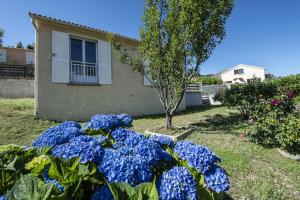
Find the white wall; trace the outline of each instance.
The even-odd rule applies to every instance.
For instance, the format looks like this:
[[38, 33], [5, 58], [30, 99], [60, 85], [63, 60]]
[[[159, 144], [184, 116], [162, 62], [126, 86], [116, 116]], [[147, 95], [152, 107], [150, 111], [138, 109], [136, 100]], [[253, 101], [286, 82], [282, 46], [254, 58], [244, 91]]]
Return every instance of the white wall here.
[[194, 106], [198, 106], [202, 105], [202, 93], [200, 92], [186, 92], [185, 95], [185, 103], [186, 107]]
[[34, 97], [34, 80], [26, 79], [0, 79], [0, 98], [21, 98]]
[[[239, 78], [240, 78], [244, 79], [245, 83], [247, 83], [247, 79], [251, 79], [255, 76], [256, 78], [260, 78], [262, 81], [265, 80], [265, 71], [263, 68], [251, 67], [244, 65], [238, 65], [238, 66], [231, 69], [227, 71], [222, 74], [221, 73], [221, 78], [223, 82], [230, 82], [234, 83], [234, 79]], [[242, 74], [234, 74], [234, 70], [236, 70], [237, 69], [244, 69], [244, 73]]]

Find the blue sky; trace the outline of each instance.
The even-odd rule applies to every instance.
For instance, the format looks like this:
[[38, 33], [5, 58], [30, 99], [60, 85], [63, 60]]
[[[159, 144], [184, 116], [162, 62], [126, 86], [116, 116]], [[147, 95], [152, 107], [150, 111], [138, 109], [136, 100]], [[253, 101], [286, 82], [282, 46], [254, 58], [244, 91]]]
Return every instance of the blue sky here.
[[[300, 73], [300, 0], [236, 0], [234, 9], [227, 23], [226, 28], [227, 36], [222, 43], [215, 50], [212, 55], [201, 67], [201, 74], [216, 73], [224, 69], [240, 63], [265, 67], [267, 71], [277, 75], [284, 75], [296, 73]], [[109, 31], [118, 33], [132, 37], [138, 38], [138, 29], [141, 23], [140, 19], [143, 13], [143, 0], [86, 0], [82, 1], [76, 0], [1, 0], [0, 27], [5, 30], [4, 45], [15, 45], [18, 41], [22, 41], [24, 45], [34, 42], [34, 30], [28, 15], [29, 11], [70, 21]]]

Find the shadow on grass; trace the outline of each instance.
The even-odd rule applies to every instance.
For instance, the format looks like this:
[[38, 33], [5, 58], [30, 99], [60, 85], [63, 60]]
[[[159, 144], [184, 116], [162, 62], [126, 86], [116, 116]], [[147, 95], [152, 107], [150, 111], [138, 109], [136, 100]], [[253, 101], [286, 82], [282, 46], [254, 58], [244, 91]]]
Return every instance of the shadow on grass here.
[[[177, 113], [173, 116], [182, 116], [182, 115], [198, 113], [198, 112], [210, 110], [218, 107], [222, 107], [220, 106], [209, 106], [204, 105], [200, 106], [189, 107], [185, 110], [184, 111], [176, 112]], [[165, 114], [155, 114], [157, 115], [153, 115], [139, 116], [133, 118], [135, 119], [155, 119], [164, 118], [165, 116]]]
[[205, 116], [206, 118], [205, 120], [195, 123], [190, 124], [196, 127], [205, 131], [211, 131], [217, 133], [223, 132], [226, 133], [231, 132], [235, 132], [240, 129], [244, 128], [247, 126], [246, 123], [241, 117], [238, 113], [231, 113], [230, 115], [226, 115], [218, 114], [211, 116]]
[[229, 194], [225, 194], [224, 199], [225, 200], [233, 200], [233, 199]]

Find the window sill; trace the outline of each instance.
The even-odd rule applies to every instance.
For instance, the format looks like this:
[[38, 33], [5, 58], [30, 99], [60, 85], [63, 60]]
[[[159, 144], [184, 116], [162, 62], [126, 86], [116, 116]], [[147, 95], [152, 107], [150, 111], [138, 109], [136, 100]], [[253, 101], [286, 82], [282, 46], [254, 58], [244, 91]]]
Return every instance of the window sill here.
[[96, 83], [82, 83], [72, 82], [67, 84], [68, 85], [72, 85], [70, 86], [74, 85], [77, 86], [75, 85], [88, 86], [99, 86], [102, 84]]

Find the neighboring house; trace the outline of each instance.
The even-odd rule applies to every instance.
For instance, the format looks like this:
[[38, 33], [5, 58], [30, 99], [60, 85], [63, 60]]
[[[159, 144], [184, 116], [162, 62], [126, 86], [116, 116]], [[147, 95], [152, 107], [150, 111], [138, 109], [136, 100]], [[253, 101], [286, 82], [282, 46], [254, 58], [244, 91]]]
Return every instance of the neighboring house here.
[[34, 50], [19, 48], [4, 47], [0, 46], [0, 63], [3, 63], [11, 65], [17, 65], [21, 66], [28, 65], [34, 65], [35, 60], [34, 57]]
[[218, 74], [217, 75], [222, 79], [223, 83], [248, 83], [255, 77], [260, 80], [262, 81], [265, 80], [265, 69], [261, 67], [252, 66], [243, 64], [239, 64], [229, 69], [223, 71]]
[[23, 98], [34, 97], [34, 79], [33, 81], [34, 75], [33, 70], [35, 60], [34, 57], [34, 50], [18, 48], [6, 47], [1, 46], [0, 49], [0, 98]]
[[[99, 113], [120, 113], [125, 112], [135, 116], [163, 113], [163, 108], [158, 97], [157, 92], [152, 88], [148, 79], [133, 71], [131, 66], [121, 63], [111, 49], [111, 46], [106, 37], [108, 32], [36, 14], [29, 13], [36, 31], [36, 49], [35, 87], [36, 115], [41, 118], [45, 118], [58, 121], [67, 120], [73, 120], [84, 121], [89, 119], [93, 115]], [[115, 39], [126, 46], [130, 55], [134, 56], [138, 56], [138, 51], [139, 41], [135, 39], [130, 38], [120, 35], [115, 35]], [[179, 110], [185, 109], [186, 105], [185, 101], [196, 96], [194, 93], [184, 98], [180, 106]]]

